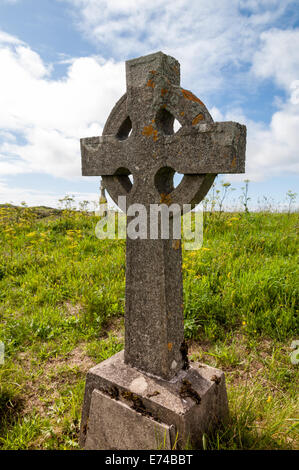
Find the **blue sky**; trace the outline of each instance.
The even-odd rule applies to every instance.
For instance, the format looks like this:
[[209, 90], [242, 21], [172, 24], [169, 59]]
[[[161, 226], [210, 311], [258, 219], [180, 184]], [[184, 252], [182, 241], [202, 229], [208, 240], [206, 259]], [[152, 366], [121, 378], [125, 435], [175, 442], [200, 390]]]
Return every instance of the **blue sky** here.
[[233, 120], [246, 124], [248, 131], [246, 175], [220, 176], [218, 181], [229, 180], [236, 189], [231, 195], [237, 200], [244, 178], [250, 179], [250, 193], [253, 207], [264, 195], [283, 204], [287, 190], [298, 191], [299, 79], [299, 10], [297, 1], [282, 0], [151, 0], [4, 0], [0, 1], [0, 203], [25, 201], [30, 204], [57, 205], [57, 200], [67, 194], [74, 194], [78, 202], [83, 199], [94, 200], [98, 198], [99, 178], [81, 177], [79, 138], [101, 134], [106, 119], [115, 102], [125, 91], [124, 60], [160, 50], [177, 58], [181, 64], [181, 80], [184, 87], [191, 90], [204, 101], [216, 121]]

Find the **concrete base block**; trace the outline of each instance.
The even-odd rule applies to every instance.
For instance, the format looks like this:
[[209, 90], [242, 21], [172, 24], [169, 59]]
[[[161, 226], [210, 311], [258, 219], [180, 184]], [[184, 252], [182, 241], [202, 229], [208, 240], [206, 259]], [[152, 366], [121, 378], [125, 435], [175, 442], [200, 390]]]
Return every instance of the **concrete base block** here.
[[169, 382], [146, 374], [124, 363], [123, 351], [89, 370], [87, 375], [84, 402], [82, 414], [80, 438], [80, 447], [87, 449], [108, 449], [112, 450], [121, 449], [137, 450], [142, 449], [182, 449], [189, 443], [195, 448], [202, 448], [202, 435], [212, 430], [228, 418], [228, 407], [224, 373], [217, 369], [198, 363], [191, 363], [189, 369], [180, 371], [178, 375]]

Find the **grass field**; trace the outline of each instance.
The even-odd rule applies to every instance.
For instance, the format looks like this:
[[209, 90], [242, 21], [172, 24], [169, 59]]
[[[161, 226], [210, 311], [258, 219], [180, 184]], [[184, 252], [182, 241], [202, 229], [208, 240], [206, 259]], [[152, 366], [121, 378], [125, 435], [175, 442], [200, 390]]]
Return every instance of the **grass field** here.
[[[109, 357], [123, 348], [125, 268], [125, 241], [98, 240], [93, 233], [98, 218], [85, 213], [40, 209], [1, 207], [0, 214], [0, 339], [5, 345], [5, 361], [0, 367], [0, 449], [78, 449], [78, 435], [86, 372], [91, 366]], [[213, 436], [205, 436], [204, 447], [210, 449], [298, 449], [298, 367], [290, 361], [291, 342], [298, 338], [298, 213], [215, 213], [204, 215], [204, 244], [202, 250], [183, 253], [185, 333], [189, 348], [189, 358], [222, 368], [226, 373], [230, 411], [230, 422]]]

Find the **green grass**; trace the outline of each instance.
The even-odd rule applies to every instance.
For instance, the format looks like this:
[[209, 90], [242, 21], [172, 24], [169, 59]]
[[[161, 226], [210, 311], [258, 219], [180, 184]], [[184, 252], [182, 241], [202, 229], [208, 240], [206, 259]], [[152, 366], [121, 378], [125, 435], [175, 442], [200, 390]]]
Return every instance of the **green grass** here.
[[[0, 449], [78, 449], [78, 434], [86, 371], [93, 365], [113, 355], [123, 347], [123, 323], [125, 287], [125, 241], [98, 240], [93, 233], [98, 218], [84, 213], [41, 209], [16, 208], [10, 206], [0, 208], [0, 339], [5, 345], [5, 362], [0, 367]], [[204, 447], [210, 449], [278, 449], [298, 448], [298, 402], [295, 397], [298, 384], [298, 367], [292, 364], [289, 357], [291, 341], [298, 338], [298, 246], [297, 238], [298, 214], [240, 213], [205, 215], [204, 244], [202, 250], [183, 253], [185, 335], [189, 344], [189, 358], [221, 367], [226, 373], [231, 415], [229, 424], [214, 435], [204, 436]]]

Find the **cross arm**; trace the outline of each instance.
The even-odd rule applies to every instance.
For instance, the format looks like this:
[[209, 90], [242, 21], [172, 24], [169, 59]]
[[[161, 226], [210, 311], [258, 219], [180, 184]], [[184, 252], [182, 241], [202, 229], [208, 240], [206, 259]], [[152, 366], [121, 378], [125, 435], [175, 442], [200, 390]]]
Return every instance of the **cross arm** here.
[[246, 126], [233, 122], [217, 122], [215, 123], [205, 123], [201, 124], [195, 129], [183, 128], [165, 144], [165, 150], [167, 154], [167, 165], [179, 172], [185, 174], [224, 173], [245, 173], [245, 167]]
[[127, 150], [127, 144], [118, 140], [115, 136], [107, 135], [106, 136], [86, 138], [80, 140], [81, 147], [82, 169], [82, 176], [101, 176], [113, 175], [121, 168], [128, 168], [129, 157], [129, 153]]

